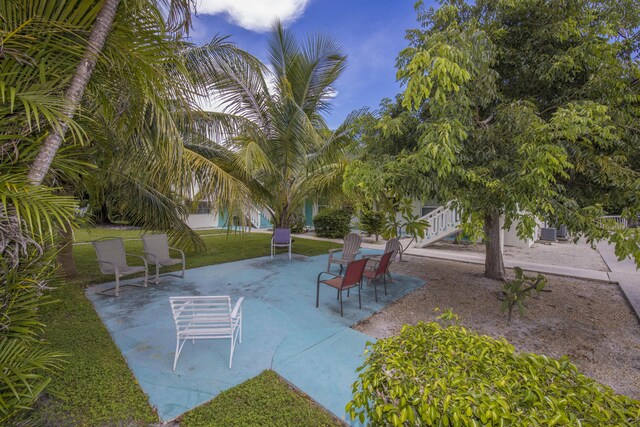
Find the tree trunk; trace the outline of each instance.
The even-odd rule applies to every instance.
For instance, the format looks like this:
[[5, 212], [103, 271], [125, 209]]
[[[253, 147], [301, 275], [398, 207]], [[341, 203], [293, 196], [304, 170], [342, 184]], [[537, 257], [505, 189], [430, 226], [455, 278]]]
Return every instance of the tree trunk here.
[[59, 249], [57, 257], [59, 263], [62, 267], [66, 278], [73, 278], [77, 276], [77, 271], [72, 251], [73, 247], [73, 234], [71, 225], [67, 224], [66, 230], [60, 230], [59, 233], [62, 239], [59, 245]]
[[[86, 51], [76, 69], [65, 95], [66, 105], [63, 110], [63, 114], [70, 119], [74, 117], [101, 52], [114, 21], [116, 13], [120, 0], [105, 0], [102, 8], [97, 17], [89, 38]], [[59, 129], [51, 129], [49, 134], [44, 141], [36, 158], [30, 169], [28, 178], [31, 183], [38, 185], [42, 183], [61, 144], [68, 127], [67, 123], [63, 121]]]
[[485, 276], [492, 279], [499, 280], [505, 280], [506, 277], [500, 237], [500, 215], [497, 213], [492, 213], [485, 215], [484, 221], [485, 243], [486, 250], [485, 261]]
[[112, 223], [109, 218], [109, 210], [106, 203], [102, 202], [99, 206], [92, 209], [90, 215], [92, 221], [97, 225], [111, 225]]

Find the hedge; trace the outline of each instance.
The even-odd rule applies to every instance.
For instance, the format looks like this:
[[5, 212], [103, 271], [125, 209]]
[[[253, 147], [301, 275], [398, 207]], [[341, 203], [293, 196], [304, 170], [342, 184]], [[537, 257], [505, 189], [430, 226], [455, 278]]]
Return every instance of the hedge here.
[[576, 367], [565, 357], [558, 360], [531, 353], [518, 353], [506, 341], [476, 334], [456, 325], [443, 327], [436, 323], [420, 323], [415, 326], [404, 326], [400, 335], [367, 344], [365, 363], [358, 369], [359, 378], [353, 385], [354, 398], [346, 407], [352, 418], [366, 419], [370, 425], [515, 426], [640, 426], [640, 403], [625, 396], [615, 394], [613, 390], [579, 373]]
[[385, 217], [383, 212], [378, 212], [369, 210], [365, 210], [361, 212], [360, 219], [360, 228], [367, 233], [371, 235], [375, 235], [377, 240], [379, 235], [381, 234], [384, 229], [385, 221]]
[[351, 214], [349, 211], [342, 209], [325, 209], [316, 215], [313, 220], [315, 231], [317, 236], [331, 238], [342, 238], [350, 232], [350, 226]]

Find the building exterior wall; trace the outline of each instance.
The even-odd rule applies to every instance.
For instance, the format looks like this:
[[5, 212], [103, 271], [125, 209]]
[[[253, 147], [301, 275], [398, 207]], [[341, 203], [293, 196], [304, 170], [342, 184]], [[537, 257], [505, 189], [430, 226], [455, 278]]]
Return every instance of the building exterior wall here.
[[190, 228], [194, 229], [203, 228], [213, 228], [218, 227], [218, 218], [216, 214], [189, 214], [187, 220], [187, 224]]

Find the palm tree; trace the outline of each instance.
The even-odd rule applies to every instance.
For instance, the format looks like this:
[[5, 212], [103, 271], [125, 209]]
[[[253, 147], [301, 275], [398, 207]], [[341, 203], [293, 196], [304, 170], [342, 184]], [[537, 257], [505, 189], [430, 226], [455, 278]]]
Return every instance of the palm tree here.
[[[70, 122], [74, 118], [82, 100], [89, 81], [101, 55], [115, 21], [120, 0], [105, 0], [96, 7], [92, 1], [86, 0], [78, 0], [64, 8], [59, 2], [44, 0], [28, 0], [26, 5], [22, 1], [15, 9], [23, 13], [30, 10], [38, 10], [41, 18], [51, 18], [65, 22], [65, 18], [72, 16], [84, 15], [86, 11], [90, 11], [89, 16], [97, 11], [94, 22], [80, 61], [78, 61], [64, 94], [60, 120], [56, 125], [52, 126], [48, 134], [42, 142], [37, 155], [30, 168], [28, 177], [33, 184], [41, 184], [46, 176], [68, 130]], [[176, 28], [188, 29], [190, 25], [192, 0], [158, 0], [152, 3], [167, 7], [169, 22]], [[131, 6], [123, 15], [131, 13], [138, 6], [144, 7], [148, 5], [145, 1]], [[13, 6], [14, 0], [8, 0], [8, 6]]]
[[322, 115], [329, 109], [334, 92], [334, 84], [346, 67], [346, 58], [337, 43], [327, 36], [318, 35], [301, 42], [277, 22], [273, 27], [268, 44], [269, 65], [262, 64], [247, 55], [231, 57], [211, 54], [206, 47], [194, 52], [201, 62], [209, 63], [208, 83], [210, 90], [224, 107], [224, 113], [210, 119], [223, 121], [220, 127], [227, 130], [228, 139], [213, 145], [218, 151], [226, 149], [226, 158], [232, 161], [231, 170], [244, 179], [251, 190], [253, 201], [267, 210], [275, 227], [289, 227], [295, 222], [305, 199], [321, 195], [341, 180], [345, 164], [344, 151], [350, 141], [349, 130], [359, 112], [353, 113], [333, 132], [329, 129]]
[[[127, 219], [147, 229], [168, 230], [175, 243], [183, 247], [202, 248], [202, 239], [185, 225], [186, 211], [183, 201], [193, 190], [194, 184], [210, 193], [215, 193], [221, 204], [242, 199], [246, 191], [243, 184], [220, 167], [220, 162], [184, 147], [183, 140], [193, 141], [196, 134], [215, 134], [206, 116], [196, 104], [206, 91], [199, 76], [202, 72], [189, 53], [193, 47], [180, 39], [179, 34], [168, 30], [161, 11], [151, 2], [137, 3], [118, 13], [86, 85], [80, 105], [81, 114], [71, 117], [67, 114], [69, 106], [63, 95], [67, 92], [77, 63], [84, 61], [86, 43], [83, 36], [94, 31], [93, 23], [104, 8], [77, 0], [66, 1], [33, 0], [29, 5], [12, 1], [0, 4], [0, 15], [7, 18], [0, 23], [5, 59], [0, 64], [3, 98], [0, 102], [0, 111], [3, 151], [20, 153], [14, 173], [29, 173], [29, 181], [42, 183], [42, 176], [34, 180], [34, 165], [41, 164], [43, 153], [49, 153], [46, 184], [57, 187], [67, 194], [90, 197], [92, 201], [108, 200], [110, 205], [127, 214]], [[60, 260], [69, 276], [75, 275], [70, 243], [71, 233], [64, 233]], [[206, 46], [209, 51], [231, 57], [239, 50], [223, 38], [217, 38]], [[66, 134], [67, 143], [52, 154], [47, 142], [54, 133]], [[2, 160], [14, 164], [12, 158], [6, 155]]]

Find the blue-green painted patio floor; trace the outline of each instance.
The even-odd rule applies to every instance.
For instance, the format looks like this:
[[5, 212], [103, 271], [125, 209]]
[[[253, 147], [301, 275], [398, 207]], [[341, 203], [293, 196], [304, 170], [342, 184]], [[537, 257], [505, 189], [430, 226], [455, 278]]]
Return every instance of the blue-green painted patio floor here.
[[[344, 317], [340, 317], [339, 305], [334, 289], [321, 285], [319, 308], [315, 308], [316, 278], [318, 273], [326, 269], [327, 256], [305, 257], [296, 255], [290, 262], [284, 254], [273, 259], [266, 257], [209, 266], [188, 270], [184, 279], [170, 276], [162, 276], [159, 285], [149, 284], [149, 288], [125, 287], [118, 298], [95, 294], [112, 283], [88, 288], [87, 294], [125, 357], [130, 368], [162, 421], [168, 421], [211, 399], [224, 390], [246, 381], [266, 369], [272, 369], [338, 417], [348, 421], [344, 409], [351, 397], [351, 386], [357, 377], [355, 369], [362, 364], [365, 342], [375, 340], [349, 327], [368, 317], [390, 303], [423, 285], [422, 281], [413, 277], [394, 274], [394, 282], [387, 285], [389, 294], [385, 297], [381, 281], [378, 286], [379, 302], [374, 302], [373, 287], [365, 284], [362, 294], [362, 310], [358, 309], [357, 290], [344, 300]], [[243, 296], [243, 342], [236, 347], [232, 369], [228, 370], [229, 340], [204, 340], [186, 343], [174, 373], [172, 369], [175, 346], [175, 331], [168, 297], [181, 295], [231, 295], [233, 304], [238, 297]]]

